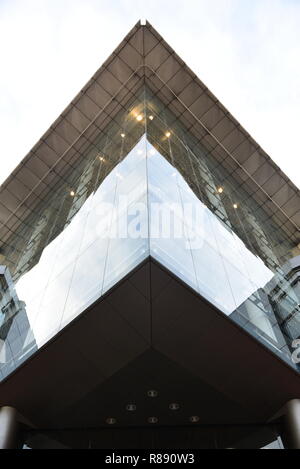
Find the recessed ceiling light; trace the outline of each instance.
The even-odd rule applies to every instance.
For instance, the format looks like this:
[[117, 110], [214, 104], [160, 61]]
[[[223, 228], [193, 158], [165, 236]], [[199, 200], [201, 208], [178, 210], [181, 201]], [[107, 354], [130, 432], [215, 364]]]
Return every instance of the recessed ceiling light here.
[[106, 161], [104, 160], [106, 159], [102, 156], [99, 156], [99, 160], [102, 162]]
[[129, 404], [126, 406], [126, 410], [132, 412], [136, 411], [136, 405], [134, 404]]
[[124, 138], [125, 138], [125, 133], [121, 133], [121, 137]]
[[70, 196], [73, 197], [75, 196], [75, 193], [72, 189], [70, 192]]
[[219, 194], [222, 194], [224, 191], [225, 190], [221, 187], [220, 186], [217, 190]]
[[116, 419], [111, 417], [110, 417], [106, 419], [106, 423], [109, 425], [114, 425], [116, 423]]
[[149, 390], [147, 394], [148, 396], [149, 397], [154, 398], [158, 396], [158, 392], [155, 390]]
[[138, 122], [142, 121], [143, 117], [142, 115], [138, 115], [136, 118], [136, 119]]
[[191, 416], [190, 419], [189, 419], [191, 423], [198, 423], [200, 419], [198, 416]]
[[165, 136], [168, 138], [170, 138], [171, 134], [169, 131], [167, 132], [166, 132]]
[[172, 403], [169, 405], [169, 409], [173, 411], [175, 411], [179, 410], [180, 407], [178, 403]]
[[159, 423], [158, 422], [158, 418], [156, 417], [149, 417], [148, 419], [148, 423], [153, 424]]
[[233, 207], [234, 209], [238, 209], [238, 204], [234, 204]]
[[149, 118], [151, 121], [155, 118], [154, 117], [153, 115], [150, 115]]

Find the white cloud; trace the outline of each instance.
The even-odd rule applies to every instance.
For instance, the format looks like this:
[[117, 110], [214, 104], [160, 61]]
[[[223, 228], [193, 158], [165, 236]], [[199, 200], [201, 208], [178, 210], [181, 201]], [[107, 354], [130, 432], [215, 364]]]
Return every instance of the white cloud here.
[[298, 129], [300, 101], [300, 27], [300, 2], [296, 0], [254, 0], [250, 2], [238, 0], [172, 0], [159, 1], [117, 0], [113, 1], [93, 0], [1, 0], [0, 5], [0, 30], [1, 56], [0, 93], [1, 163], [0, 182], [4, 180], [122, 39], [140, 17], [146, 17], [195, 72], [296, 184], [300, 185], [300, 152], [298, 144]]

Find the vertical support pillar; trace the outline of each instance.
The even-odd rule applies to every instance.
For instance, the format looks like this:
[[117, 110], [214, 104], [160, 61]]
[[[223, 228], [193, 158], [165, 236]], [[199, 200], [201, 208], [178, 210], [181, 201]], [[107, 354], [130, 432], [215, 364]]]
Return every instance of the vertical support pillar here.
[[284, 412], [282, 418], [282, 439], [285, 449], [300, 449], [300, 399], [295, 399], [290, 401], [286, 404], [284, 408]]
[[18, 430], [17, 411], [12, 407], [7, 406], [0, 408], [0, 449], [13, 449], [17, 448]]

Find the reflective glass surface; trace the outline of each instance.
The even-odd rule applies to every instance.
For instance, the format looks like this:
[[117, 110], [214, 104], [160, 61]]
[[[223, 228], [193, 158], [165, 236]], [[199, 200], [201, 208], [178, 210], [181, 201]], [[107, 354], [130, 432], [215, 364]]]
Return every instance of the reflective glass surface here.
[[213, 425], [207, 426], [188, 426], [182, 427], [177, 424], [176, 428], [157, 426], [150, 428], [144, 427], [108, 428], [53, 430], [44, 431], [36, 430], [25, 431], [22, 436], [24, 443], [23, 449], [106, 449], [111, 448], [113, 451], [116, 447], [124, 449], [154, 449], [179, 450], [195, 448], [200, 449], [275, 449], [280, 450], [284, 449], [278, 430], [275, 425], [246, 426], [232, 425], [220, 426]]
[[300, 291], [299, 282], [300, 258], [289, 240], [264, 211], [225, 167], [215, 161], [212, 154], [197, 143], [191, 133], [148, 90], [143, 89], [132, 100], [131, 104], [115, 118], [84, 153], [81, 162], [70, 169], [68, 177], [58, 181], [56, 190], [46, 197], [14, 232], [3, 250], [0, 278], [0, 379], [4, 378], [28, 357], [44, 344], [150, 255], [210, 302], [295, 368], [295, 344], [300, 335]]

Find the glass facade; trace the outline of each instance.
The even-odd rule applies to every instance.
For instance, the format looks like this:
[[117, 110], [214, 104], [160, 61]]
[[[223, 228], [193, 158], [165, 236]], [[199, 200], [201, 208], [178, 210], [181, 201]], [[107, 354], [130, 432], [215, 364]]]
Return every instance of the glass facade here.
[[294, 368], [298, 366], [292, 359], [294, 341], [300, 338], [300, 298], [299, 277], [296, 273], [294, 246], [283, 231], [273, 224], [268, 214], [221, 163], [216, 160], [148, 89], [142, 88], [130, 104], [111, 121], [82, 157], [80, 163], [70, 167], [63, 180], [59, 180], [56, 189], [39, 204], [13, 234], [2, 250], [3, 271], [0, 277], [0, 379], [4, 379], [7, 375], [150, 255], [234, 321], [244, 328]]

